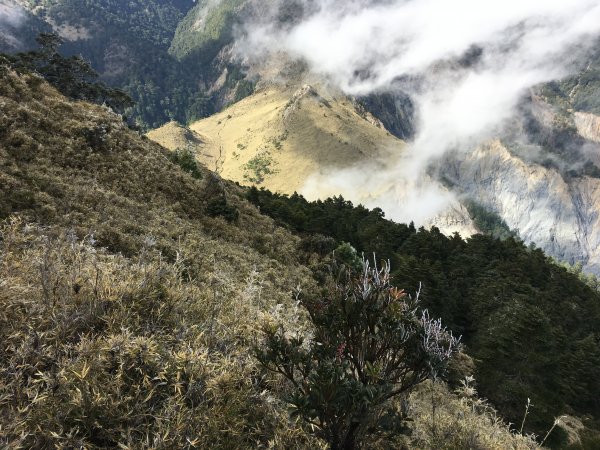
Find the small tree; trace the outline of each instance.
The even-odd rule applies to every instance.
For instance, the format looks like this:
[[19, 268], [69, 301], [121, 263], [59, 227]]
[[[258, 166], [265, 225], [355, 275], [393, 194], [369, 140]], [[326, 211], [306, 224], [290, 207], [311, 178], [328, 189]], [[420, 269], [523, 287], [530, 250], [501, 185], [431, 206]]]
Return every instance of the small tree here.
[[292, 336], [281, 327], [265, 327], [265, 345], [257, 350], [257, 358], [263, 366], [284, 376], [292, 386], [291, 395], [285, 400], [294, 407], [294, 414], [299, 415], [316, 429], [319, 435], [329, 443], [332, 449], [355, 449], [359, 439], [375, 421], [379, 408], [392, 398], [404, 393], [428, 378], [435, 377], [444, 370], [451, 355], [458, 345], [458, 340], [443, 328], [439, 320], [430, 320], [427, 311], [420, 312], [417, 307], [418, 295], [414, 299], [391, 285], [389, 262], [380, 268], [370, 266], [368, 261], [363, 261], [362, 270], [358, 273], [346, 268], [341, 269], [336, 277], [331, 277], [320, 293], [302, 297], [301, 302], [308, 312], [314, 326], [314, 337]]
[[176, 150], [168, 154], [169, 159], [174, 163], [178, 165], [185, 171], [189, 173], [193, 178], [198, 179], [202, 179], [202, 173], [198, 163], [196, 159], [196, 155], [194, 151], [190, 148], [177, 148]]

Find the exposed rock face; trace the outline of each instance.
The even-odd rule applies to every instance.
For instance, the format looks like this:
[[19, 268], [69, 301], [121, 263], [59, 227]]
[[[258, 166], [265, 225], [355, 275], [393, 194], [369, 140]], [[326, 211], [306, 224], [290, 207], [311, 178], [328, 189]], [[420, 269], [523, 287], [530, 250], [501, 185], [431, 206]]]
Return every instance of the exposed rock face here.
[[479, 232], [476, 228], [466, 208], [466, 207], [457, 202], [450, 205], [443, 213], [439, 214], [427, 222], [424, 226], [428, 227], [435, 226], [443, 233], [447, 235], [451, 235], [454, 233], [458, 233], [464, 238], [471, 236]]
[[557, 170], [526, 162], [513, 155], [497, 140], [478, 148], [470, 154], [447, 160], [443, 166], [444, 175], [454, 182], [456, 191], [477, 201], [504, 219], [510, 228], [518, 230], [520, 237], [527, 243], [533, 242], [547, 253], [558, 259], [573, 263], [580, 260], [588, 271], [600, 274], [600, 178], [581, 177], [565, 180]]
[[574, 118], [578, 133], [584, 138], [594, 142], [600, 143], [600, 117], [594, 114], [582, 112], [574, 112]]
[[405, 140], [412, 138], [415, 132], [414, 123], [414, 119], [415, 113], [414, 106], [409, 96], [401, 92], [389, 93], [374, 94], [356, 99], [358, 103], [379, 120], [390, 133], [399, 138]]

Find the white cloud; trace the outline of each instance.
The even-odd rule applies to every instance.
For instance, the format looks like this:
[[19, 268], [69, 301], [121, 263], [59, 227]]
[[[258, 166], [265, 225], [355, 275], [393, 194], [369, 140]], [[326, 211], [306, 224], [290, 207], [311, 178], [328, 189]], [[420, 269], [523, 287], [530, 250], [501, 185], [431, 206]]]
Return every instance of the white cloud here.
[[23, 23], [26, 18], [25, 12], [21, 6], [10, 0], [0, 0], [0, 24], [9, 26], [14, 27], [18, 27]]
[[[450, 196], [440, 187], [422, 182], [427, 165], [450, 149], [462, 149], [493, 135], [504, 120], [509, 118], [523, 93], [534, 85], [562, 77], [575, 70], [600, 33], [600, 2], [596, 0], [504, 0], [500, 1], [464, 0], [390, 0], [384, 1], [324, 0], [314, 13], [290, 28], [279, 28], [271, 23], [248, 25], [246, 40], [240, 44], [248, 57], [263, 58], [271, 52], [283, 52], [305, 61], [312, 72], [322, 76], [351, 96], [394, 89], [401, 77], [419, 81], [408, 87], [417, 106], [419, 122], [415, 140], [406, 149], [382, 163], [386, 168], [376, 165], [316, 176], [307, 185], [305, 192], [329, 194], [336, 189], [349, 198], [384, 207], [391, 216], [403, 216], [398, 211], [425, 204], [426, 214], [436, 214], [448, 204]], [[470, 65], [459, 64], [458, 60], [475, 47], [481, 49], [481, 55]]]
[[11, 47], [19, 47], [19, 41], [15, 35], [15, 31], [26, 21], [26, 14], [22, 7], [11, 0], [0, 0], [0, 41], [3, 41]]

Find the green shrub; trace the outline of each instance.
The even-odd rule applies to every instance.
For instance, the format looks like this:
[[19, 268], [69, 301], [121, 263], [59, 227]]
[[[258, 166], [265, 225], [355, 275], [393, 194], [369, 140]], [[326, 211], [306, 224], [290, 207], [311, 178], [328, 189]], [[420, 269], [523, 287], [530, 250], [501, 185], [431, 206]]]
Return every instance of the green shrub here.
[[470, 200], [465, 203], [470, 216], [473, 221], [475, 226], [480, 233], [489, 235], [495, 238], [504, 239], [511, 237], [517, 237], [518, 233], [515, 231], [510, 229], [504, 220], [497, 214], [487, 209], [482, 205], [472, 200]]
[[206, 212], [209, 216], [214, 217], [220, 216], [229, 222], [236, 222], [239, 217], [239, 211], [234, 207], [229, 205], [225, 197], [224, 196], [211, 200], [206, 207]]
[[181, 149], [179, 148], [169, 154], [169, 159], [174, 163], [178, 165], [185, 171], [189, 173], [193, 178], [198, 179], [202, 179], [202, 174], [200, 168], [193, 151], [189, 149]]
[[307, 253], [315, 253], [322, 256], [329, 254], [335, 250], [336, 246], [336, 242], [333, 238], [329, 237], [319, 234], [312, 234], [305, 237], [301, 240], [300, 247], [301, 250]]
[[33, 72], [38, 74], [55, 87], [64, 95], [73, 99], [88, 101], [99, 104], [105, 104], [117, 111], [123, 111], [127, 108], [133, 106], [133, 101], [126, 93], [120, 90], [111, 88], [97, 80], [99, 76], [92, 68], [89, 62], [79, 56], [64, 57], [57, 51], [63, 42], [59, 35], [54, 33], [40, 33], [36, 40], [41, 48], [4, 59], [9, 61], [12, 68], [22, 73]]
[[260, 152], [243, 166], [245, 171], [244, 175], [244, 179], [255, 184], [261, 184], [267, 175], [276, 173], [276, 170], [272, 169], [273, 159], [269, 151], [264, 150]]
[[337, 247], [333, 253], [336, 261], [356, 271], [360, 271], [362, 267], [363, 262], [359, 256], [355, 248], [348, 243], [344, 242]]
[[431, 320], [427, 312], [418, 310], [418, 296], [414, 300], [390, 284], [390, 267], [387, 263], [382, 268], [370, 267], [368, 261], [363, 261], [363, 270], [342, 269], [336, 277], [331, 277], [321, 292], [302, 297], [301, 302], [308, 312], [314, 327], [312, 338], [288, 333], [283, 327], [269, 325], [265, 327], [265, 345], [256, 350], [257, 359], [267, 369], [282, 375], [292, 384], [292, 392], [285, 400], [294, 408], [294, 414], [302, 418], [311, 425], [319, 437], [327, 441], [332, 449], [354, 449], [365, 435], [377, 429], [380, 409], [387, 401], [407, 392], [428, 378], [435, 378], [445, 370], [448, 360], [458, 345], [458, 341], [442, 327], [439, 320]]

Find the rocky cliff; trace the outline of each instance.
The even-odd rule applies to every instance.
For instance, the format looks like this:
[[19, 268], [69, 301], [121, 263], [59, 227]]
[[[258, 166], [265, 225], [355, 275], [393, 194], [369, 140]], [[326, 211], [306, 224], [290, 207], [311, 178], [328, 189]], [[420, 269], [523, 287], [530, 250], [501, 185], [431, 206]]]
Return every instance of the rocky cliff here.
[[582, 112], [575, 112], [574, 117], [575, 123], [579, 134], [586, 139], [595, 142], [600, 143], [600, 116], [594, 114]]
[[510, 152], [500, 140], [494, 140], [478, 148], [470, 154], [450, 157], [443, 165], [443, 174], [454, 182], [453, 189], [465, 198], [473, 199], [498, 215], [528, 243], [533, 243], [557, 259], [573, 263], [580, 261], [588, 271], [600, 273], [600, 179], [586, 176], [569, 178], [563, 177], [557, 169], [526, 161]]

